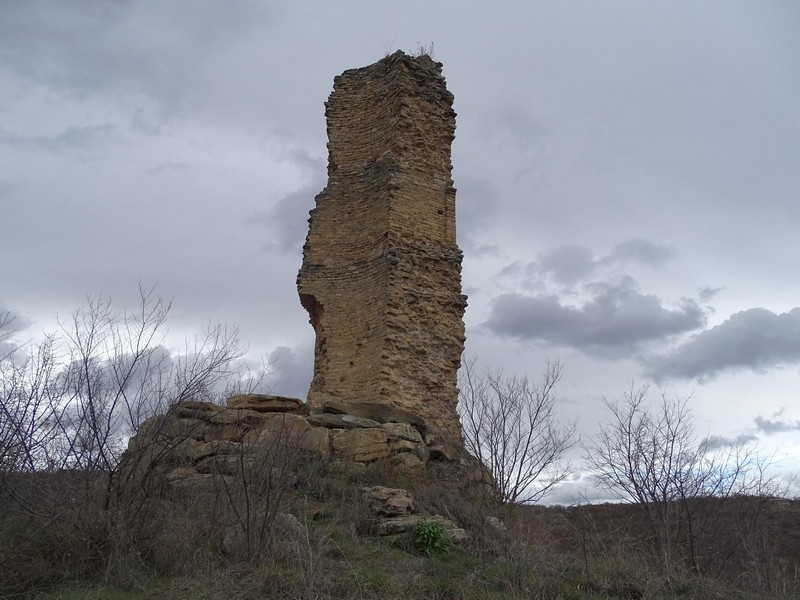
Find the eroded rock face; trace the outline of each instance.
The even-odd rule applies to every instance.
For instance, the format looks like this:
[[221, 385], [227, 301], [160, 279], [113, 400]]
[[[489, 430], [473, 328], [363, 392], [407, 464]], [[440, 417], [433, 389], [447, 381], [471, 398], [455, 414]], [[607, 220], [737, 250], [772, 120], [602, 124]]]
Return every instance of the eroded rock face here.
[[301, 400], [295, 398], [263, 394], [243, 394], [230, 397], [227, 402], [228, 407], [232, 409], [245, 409], [260, 412], [285, 412], [299, 409], [303, 404]]
[[[447, 458], [438, 451], [440, 439], [426, 432], [426, 426], [392, 421], [382, 423], [362, 416], [332, 413], [309, 415], [300, 400], [282, 399], [283, 412], [278, 412], [274, 404], [268, 412], [234, 407], [242, 406], [242, 396], [230, 398], [227, 406], [191, 401], [177, 403], [165, 414], [152, 417], [142, 424], [137, 434], [131, 438], [120, 467], [120, 478], [133, 481], [143, 472], [157, 472], [159, 480], [175, 490], [213, 489], [223, 484], [213, 476], [241, 478], [255, 469], [278, 448], [295, 455], [360, 465], [382, 459], [390, 459], [392, 467], [407, 473], [423, 469], [429, 460]], [[381, 412], [382, 417], [402, 417], [404, 413], [394, 414]]]
[[[336, 79], [326, 109], [329, 140], [328, 185], [316, 198], [297, 283], [301, 301], [316, 332], [315, 369], [308, 400], [312, 412], [335, 412], [331, 406], [338, 405], [342, 412], [383, 422], [397, 420], [417, 424], [422, 422], [459, 446], [462, 437], [456, 410], [457, 396], [456, 375], [463, 349], [466, 297], [461, 294], [461, 252], [456, 245], [455, 218], [455, 191], [451, 177], [450, 145], [454, 137], [455, 116], [439, 63], [424, 55], [414, 59], [399, 51], [368, 67], [346, 71]], [[406, 419], [380, 418], [381, 409], [369, 410], [371, 405], [406, 414]]]

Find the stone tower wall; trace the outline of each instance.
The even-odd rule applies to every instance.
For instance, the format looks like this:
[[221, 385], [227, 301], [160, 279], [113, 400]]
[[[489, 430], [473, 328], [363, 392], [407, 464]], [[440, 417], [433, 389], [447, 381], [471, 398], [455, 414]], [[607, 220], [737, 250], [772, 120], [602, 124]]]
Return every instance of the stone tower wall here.
[[335, 79], [333, 91], [326, 106], [329, 145], [328, 186], [316, 197], [298, 280], [300, 296], [316, 332], [315, 371], [308, 399], [313, 412], [329, 405], [381, 404], [421, 417], [430, 428], [460, 440], [460, 428], [456, 412], [457, 394], [456, 377], [464, 342], [463, 314], [466, 302], [460, 291], [461, 253], [455, 242], [455, 192], [451, 177], [450, 149], [456, 127], [451, 96], [441, 75], [441, 65], [426, 56], [414, 58], [398, 52], [371, 66], [347, 71]]

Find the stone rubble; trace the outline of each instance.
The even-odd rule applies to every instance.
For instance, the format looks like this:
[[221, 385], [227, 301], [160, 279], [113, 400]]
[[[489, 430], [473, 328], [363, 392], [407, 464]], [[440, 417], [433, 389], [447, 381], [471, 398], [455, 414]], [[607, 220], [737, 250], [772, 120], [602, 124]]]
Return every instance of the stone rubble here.
[[447, 535], [453, 543], [463, 543], [468, 541], [469, 537], [465, 530], [452, 521], [440, 515], [426, 515], [418, 513], [412, 496], [406, 489], [391, 488], [380, 486], [362, 487], [362, 494], [369, 508], [378, 519], [375, 528], [377, 534], [383, 536], [399, 535], [411, 531], [419, 521], [435, 521], [441, 523]]

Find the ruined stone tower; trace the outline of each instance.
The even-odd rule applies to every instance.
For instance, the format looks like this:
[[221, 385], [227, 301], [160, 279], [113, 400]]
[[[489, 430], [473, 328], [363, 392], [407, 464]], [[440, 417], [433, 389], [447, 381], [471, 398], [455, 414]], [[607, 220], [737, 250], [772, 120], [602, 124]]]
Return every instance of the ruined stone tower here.
[[460, 428], [457, 415], [457, 371], [463, 349], [466, 297], [461, 294], [461, 253], [456, 243], [455, 216], [455, 191], [451, 177], [451, 143], [454, 138], [455, 115], [439, 64], [426, 55], [414, 58], [399, 51], [370, 66], [349, 70], [337, 77], [326, 107], [329, 157], [327, 186], [316, 198], [298, 277], [298, 290], [316, 333], [314, 376], [307, 400], [313, 413], [335, 409], [356, 414], [371, 406], [423, 423], [429, 429], [460, 442]]

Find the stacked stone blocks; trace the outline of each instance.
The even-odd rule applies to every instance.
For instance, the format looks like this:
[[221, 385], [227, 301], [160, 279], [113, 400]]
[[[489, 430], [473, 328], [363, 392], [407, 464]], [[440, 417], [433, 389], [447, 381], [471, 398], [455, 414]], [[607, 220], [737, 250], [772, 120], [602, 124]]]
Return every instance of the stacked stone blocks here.
[[316, 333], [315, 371], [308, 397], [311, 412], [324, 412], [332, 406], [347, 413], [349, 406], [385, 405], [410, 413], [424, 422], [426, 428], [458, 445], [461, 433], [456, 410], [457, 396], [456, 375], [463, 349], [465, 296], [461, 294], [460, 272], [462, 255], [455, 241], [455, 191], [451, 177], [450, 147], [454, 137], [455, 115], [440, 65], [427, 56], [413, 58], [398, 52], [369, 67], [350, 70], [337, 77], [326, 108], [329, 142], [328, 186], [316, 197], [297, 287]]

